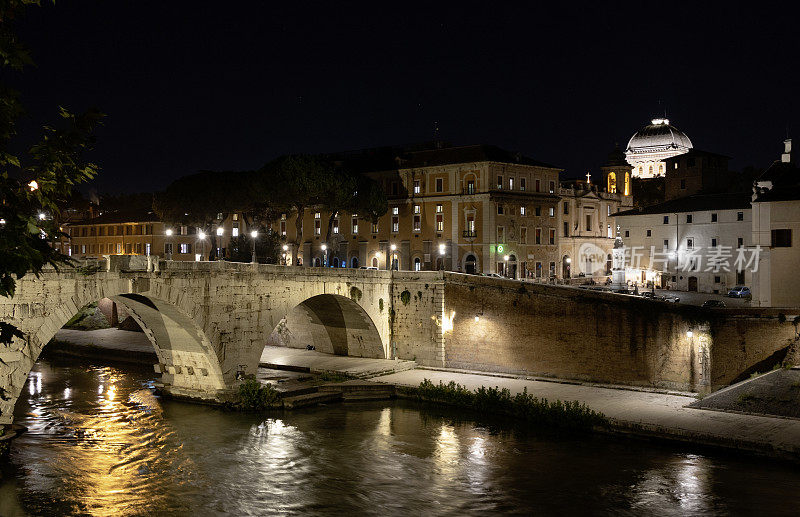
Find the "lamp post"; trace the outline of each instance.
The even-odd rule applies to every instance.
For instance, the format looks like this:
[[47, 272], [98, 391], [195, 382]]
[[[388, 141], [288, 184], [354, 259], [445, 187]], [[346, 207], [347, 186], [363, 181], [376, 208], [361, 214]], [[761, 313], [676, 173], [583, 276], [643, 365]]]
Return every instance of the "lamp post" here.
[[256, 230], [252, 230], [250, 234], [252, 239], [252, 263], [257, 263], [256, 250], [256, 238], [258, 237], [258, 233]]
[[204, 253], [205, 253], [204, 248], [206, 234], [202, 231], [201, 230], [198, 234], [198, 238], [201, 242], [201, 253], [198, 260], [202, 261]]
[[397, 247], [395, 244], [391, 244], [390, 247], [391, 252], [390, 264], [391, 262], [390, 269], [394, 270], [397, 269], [395, 265], [397, 260], [397, 256], [396, 253]]
[[173, 234], [173, 230], [171, 229], [166, 229], [165, 234], [167, 238], [166, 241], [168, 245], [167, 246], [168, 253], [165, 253], [167, 261], [168, 260], [172, 260], [172, 248], [171, 237]]
[[288, 245], [284, 244], [282, 247], [283, 251], [283, 265], [288, 265], [288, 259], [287, 257], [288, 253], [288, 249], [289, 249]]
[[219, 252], [221, 248], [220, 244], [221, 244], [222, 237], [224, 233], [224, 229], [222, 227], [218, 227], [216, 230], [216, 234], [219, 239], [218, 238], [217, 244], [217, 248], [215, 254], [216, 259], [219, 260]]
[[380, 251], [376, 251], [375, 253], [375, 257], [377, 260], [378, 261], [377, 264], [378, 270], [379, 268], [379, 262], [382, 256], [381, 252]]
[[328, 260], [327, 257], [327, 246], [326, 244], [322, 244], [321, 246], [321, 250], [324, 252], [323, 257], [323, 262], [322, 266], [325, 267], [327, 267]]
[[503, 259], [504, 261], [504, 271], [505, 275], [504, 276], [508, 278], [509, 276], [508, 267], [509, 255], [504, 255]]
[[441, 266], [442, 267], [438, 268], [442, 270], [445, 269], [444, 258], [446, 251], [446, 247], [444, 243], [440, 243], [442, 244], [439, 244], [439, 253], [441, 260]]

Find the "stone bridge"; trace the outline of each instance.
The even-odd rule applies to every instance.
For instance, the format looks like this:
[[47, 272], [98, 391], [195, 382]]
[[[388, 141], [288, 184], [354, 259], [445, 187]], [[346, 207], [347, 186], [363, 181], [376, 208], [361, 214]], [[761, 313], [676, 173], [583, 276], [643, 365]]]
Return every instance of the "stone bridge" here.
[[792, 324], [799, 311], [758, 309], [708, 310], [572, 288], [443, 272], [408, 272], [296, 267], [218, 262], [160, 262], [143, 271], [110, 266], [98, 272], [83, 268], [45, 272], [37, 278], [30, 275], [19, 281], [14, 299], [0, 298], [0, 319], [16, 324], [26, 336], [0, 348], [0, 385], [6, 393], [0, 403], [0, 424], [11, 423], [14, 404], [36, 359], [53, 336], [82, 306], [108, 297], [125, 307], [151, 340], [159, 360], [155, 366], [165, 390], [175, 395], [201, 399], [218, 399], [235, 386], [237, 369], [255, 373], [265, 343], [306, 348], [309, 343], [322, 352], [363, 357], [412, 359], [425, 366], [447, 367], [688, 390], [707, 391], [724, 386], [761, 361], [797, 345], [797, 327]]

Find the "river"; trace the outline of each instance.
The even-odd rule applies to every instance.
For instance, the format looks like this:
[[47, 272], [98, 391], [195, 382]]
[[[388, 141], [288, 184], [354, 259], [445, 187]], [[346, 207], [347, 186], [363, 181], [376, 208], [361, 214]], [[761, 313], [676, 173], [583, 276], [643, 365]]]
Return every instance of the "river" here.
[[15, 410], [15, 421], [30, 428], [15, 444], [0, 481], [0, 515], [353, 515], [489, 515], [493, 514], [692, 515], [797, 515], [800, 468], [764, 459], [694, 451], [646, 442], [597, 436], [568, 436], [473, 415], [461, 416], [451, 410], [399, 401], [342, 404], [262, 415], [234, 413], [211, 407], [160, 399], [152, 394], [153, 370], [136, 366], [104, 366], [82, 361], [53, 358], [37, 362]]

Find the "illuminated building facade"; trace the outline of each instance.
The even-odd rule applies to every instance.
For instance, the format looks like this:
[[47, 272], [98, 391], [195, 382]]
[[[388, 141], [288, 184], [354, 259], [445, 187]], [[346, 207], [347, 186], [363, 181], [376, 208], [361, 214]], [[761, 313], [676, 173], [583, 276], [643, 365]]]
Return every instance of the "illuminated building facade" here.
[[[291, 255], [304, 265], [340, 267], [373, 267], [381, 269], [418, 270], [448, 270], [472, 273], [494, 273], [514, 278], [548, 278], [550, 266], [558, 261], [559, 168], [489, 145], [458, 146], [432, 146], [411, 151], [400, 149], [370, 150], [343, 157], [351, 169], [360, 170], [383, 185], [389, 201], [389, 211], [375, 223], [357, 214], [341, 213], [335, 215], [331, 237], [327, 238], [328, 214], [309, 209], [304, 216], [301, 236], [297, 240], [294, 215], [288, 214], [274, 224], [273, 229], [286, 237]], [[295, 251], [296, 240], [301, 243]]]
[[669, 120], [665, 118], [654, 118], [650, 124], [643, 127], [633, 135], [629, 141], [625, 152], [626, 160], [632, 168], [633, 177], [646, 179], [665, 176], [666, 171], [665, 160], [672, 157], [688, 152], [693, 146], [688, 136], [670, 124]]

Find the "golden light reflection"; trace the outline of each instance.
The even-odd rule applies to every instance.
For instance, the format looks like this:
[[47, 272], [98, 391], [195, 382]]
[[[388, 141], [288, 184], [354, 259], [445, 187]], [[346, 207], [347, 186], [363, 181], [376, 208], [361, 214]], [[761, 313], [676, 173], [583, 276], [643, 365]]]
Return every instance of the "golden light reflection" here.
[[436, 442], [436, 447], [435, 456], [436, 464], [440, 472], [449, 476], [455, 474], [459, 461], [460, 441], [452, 425], [442, 424]]

